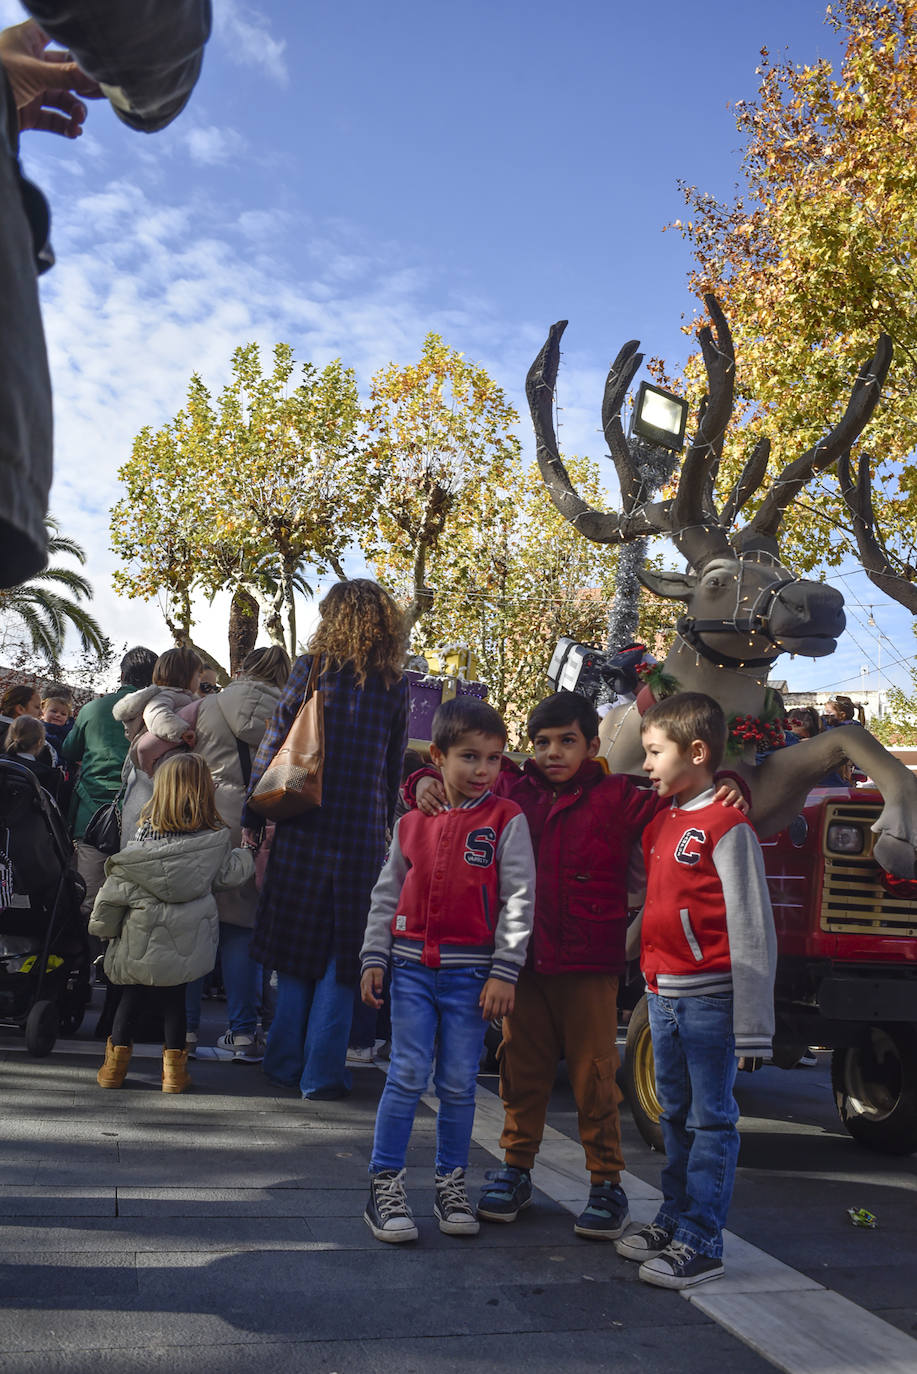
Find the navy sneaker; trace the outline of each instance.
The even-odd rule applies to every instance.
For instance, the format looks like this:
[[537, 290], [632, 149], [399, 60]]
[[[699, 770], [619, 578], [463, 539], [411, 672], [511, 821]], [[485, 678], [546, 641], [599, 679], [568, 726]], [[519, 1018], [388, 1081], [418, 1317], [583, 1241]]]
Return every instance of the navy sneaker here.
[[628, 1200], [622, 1187], [607, 1181], [592, 1184], [587, 1205], [575, 1222], [574, 1232], [581, 1237], [614, 1241], [621, 1237], [629, 1223]]
[[642, 1263], [662, 1253], [671, 1244], [674, 1232], [654, 1223], [652, 1223], [639, 1229], [634, 1229], [615, 1242], [616, 1252], [624, 1258]]
[[521, 1211], [532, 1204], [532, 1187], [530, 1170], [509, 1166], [485, 1172], [486, 1183], [477, 1205], [477, 1216], [483, 1219], [507, 1223], [515, 1221]]
[[679, 1290], [695, 1286], [722, 1276], [724, 1271], [722, 1259], [702, 1254], [685, 1243], [673, 1241], [663, 1252], [641, 1264], [638, 1275], [641, 1280], [655, 1286]]

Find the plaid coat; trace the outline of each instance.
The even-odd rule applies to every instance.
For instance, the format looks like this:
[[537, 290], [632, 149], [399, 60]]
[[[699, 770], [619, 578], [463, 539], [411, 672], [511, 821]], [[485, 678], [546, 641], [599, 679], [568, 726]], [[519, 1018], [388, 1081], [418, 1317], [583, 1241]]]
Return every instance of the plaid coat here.
[[[359, 956], [373, 887], [383, 864], [386, 838], [398, 793], [408, 725], [409, 690], [406, 678], [387, 689], [380, 676], [370, 675], [362, 689], [356, 686], [352, 669], [320, 673], [319, 686], [324, 695], [325, 752], [321, 808], [278, 822], [258, 903], [250, 957], [268, 967], [310, 981], [322, 976], [330, 958], [335, 957], [337, 981], [355, 985], [360, 973]], [[287, 734], [304, 695], [312, 656], [297, 659], [284, 694], [273, 713], [253, 764], [249, 795]], [[254, 813], [245, 812], [242, 823], [258, 829], [263, 823]]]

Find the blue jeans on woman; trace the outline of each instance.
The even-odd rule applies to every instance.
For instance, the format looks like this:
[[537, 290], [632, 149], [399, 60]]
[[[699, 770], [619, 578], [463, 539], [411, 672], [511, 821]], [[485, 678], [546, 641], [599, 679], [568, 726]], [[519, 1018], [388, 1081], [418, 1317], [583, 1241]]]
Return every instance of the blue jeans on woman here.
[[474, 1116], [476, 1083], [486, 1027], [481, 1013], [480, 996], [489, 974], [489, 968], [431, 969], [397, 957], [393, 959], [391, 993], [392, 1048], [390, 1068], [378, 1110], [369, 1172], [403, 1169], [416, 1110], [421, 1094], [425, 1091], [435, 1053], [434, 1088], [440, 1103], [436, 1127], [436, 1172], [445, 1173], [467, 1168]]
[[271, 1080], [283, 1086], [299, 1087], [304, 1098], [329, 1100], [349, 1095], [352, 1078], [345, 1065], [353, 1007], [354, 985], [337, 983], [335, 975], [335, 962], [332, 958], [320, 979], [306, 980], [278, 971], [276, 1008], [266, 1043], [263, 1070]]
[[[257, 1011], [262, 972], [261, 966], [250, 959], [249, 950], [253, 933], [251, 929], [220, 921], [219, 926], [219, 951], [227, 1003], [227, 1016], [229, 1028], [234, 1035], [254, 1035], [257, 1024]], [[204, 978], [188, 984], [186, 999], [187, 1026], [190, 1031], [197, 1032], [200, 1024], [202, 991]]]
[[667, 1160], [660, 1179], [664, 1197], [654, 1223], [674, 1233], [672, 1237], [704, 1255], [717, 1258], [722, 1257], [722, 1233], [731, 1200], [740, 1141], [736, 1125], [740, 1112], [733, 1093], [737, 1067], [733, 1029], [733, 1000], [732, 993], [676, 998], [647, 993], [654, 1056], [656, 1089], [662, 1112], [660, 1120]]

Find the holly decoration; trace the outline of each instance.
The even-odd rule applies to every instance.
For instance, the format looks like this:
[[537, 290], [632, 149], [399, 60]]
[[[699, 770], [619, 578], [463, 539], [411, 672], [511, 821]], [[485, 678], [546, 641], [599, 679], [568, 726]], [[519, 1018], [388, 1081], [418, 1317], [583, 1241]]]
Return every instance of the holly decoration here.
[[649, 688], [655, 700], [659, 700], [665, 697], [673, 695], [681, 690], [678, 680], [672, 675], [665, 672], [662, 663], [644, 661], [637, 665], [635, 670], [641, 679], [644, 686]]

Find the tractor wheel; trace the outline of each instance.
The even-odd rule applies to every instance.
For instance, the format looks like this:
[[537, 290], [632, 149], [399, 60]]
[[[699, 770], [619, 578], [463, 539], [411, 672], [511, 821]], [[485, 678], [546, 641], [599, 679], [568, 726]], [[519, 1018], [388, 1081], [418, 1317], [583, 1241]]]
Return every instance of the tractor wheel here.
[[34, 1004], [28, 1014], [25, 1025], [25, 1041], [28, 1052], [35, 1057], [45, 1057], [53, 1050], [58, 1032], [58, 1009], [55, 1001], [43, 1000]]
[[835, 1049], [832, 1058], [832, 1086], [839, 1115], [850, 1135], [860, 1144], [883, 1154], [904, 1155], [917, 1151], [917, 1030], [909, 1024], [888, 1023], [868, 1027], [858, 1045]]
[[661, 1110], [656, 1093], [653, 1050], [649, 1021], [647, 999], [645, 995], [638, 1003], [631, 1016], [627, 1030], [625, 1058], [622, 1074], [622, 1086], [630, 1104], [635, 1123], [644, 1141], [657, 1151], [664, 1151], [662, 1133], [659, 1123]]

